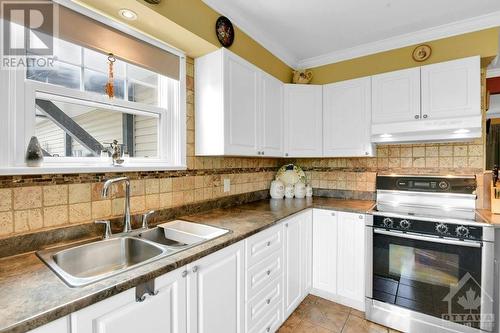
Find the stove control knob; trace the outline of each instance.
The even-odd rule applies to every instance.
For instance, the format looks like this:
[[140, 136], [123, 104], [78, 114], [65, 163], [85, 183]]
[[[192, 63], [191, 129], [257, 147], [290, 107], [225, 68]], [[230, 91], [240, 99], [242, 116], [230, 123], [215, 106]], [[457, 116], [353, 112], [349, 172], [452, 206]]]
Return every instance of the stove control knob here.
[[409, 221], [405, 219], [406, 220], [401, 220], [399, 224], [400, 228], [405, 229], [409, 229], [410, 227], [410, 223]]
[[462, 237], [467, 237], [469, 234], [469, 230], [468, 228], [463, 226], [458, 226], [455, 231], [457, 236]]
[[448, 232], [448, 227], [447, 225], [443, 223], [440, 223], [436, 225], [436, 231], [440, 234], [447, 234]]
[[446, 181], [440, 181], [438, 185], [440, 189], [445, 190], [447, 189], [449, 185], [448, 184]]
[[384, 218], [383, 223], [384, 227], [389, 228], [393, 228], [394, 223], [392, 219], [390, 218]]

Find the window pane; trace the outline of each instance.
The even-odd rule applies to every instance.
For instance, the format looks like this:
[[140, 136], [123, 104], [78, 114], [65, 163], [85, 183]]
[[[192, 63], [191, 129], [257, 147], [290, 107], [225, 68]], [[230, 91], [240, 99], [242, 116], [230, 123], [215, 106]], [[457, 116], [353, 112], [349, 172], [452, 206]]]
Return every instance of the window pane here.
[[81, 66], [81, 52], [82, 48], [79, 46], [60, 39], [54, 39], [54, 54], [60, 62], [61, 61], [79, 66]]
[[[103, 73], [91, 70], [86, 69], [84, 72], [84, 87], [85, 91], [95, 92], [104, 95], [105, 93], [105, 86], [108, 81], [108, 76]], [[117, 78], [115, 76], [114, 83], [114, 94], [115, 98], [124, 99], [124, 83], [123, 79]]]
[[[100, 72], [104, 73], [108, 73], [109, 70], [108, 55], [84, 48], [84, 64], [85, 68], [88, 68]], [[115, 77], [123, 77], [125, 74], [125, 69], [124, 71], [125, 63], [117, 58], [113, 65], [113, 71]]]
[[140, 67], [130, 64], [127, 65], [128, 74], [128, 78], [137, 81], [148, 84], [148, 85], [157, 86], [158, 82], [158, 78], [160, 75], [156, 73]]
[[147, 86], [142, 84], [138, 82], [129, 82], [128, 87], [128, 100], [130, 101], [137, 102], [145, 104], [154, 105], [158, 105], [158, 95], [156, 87]]
[[[80, 68], [76, 66], [56, 61], [55, 60], [53, 68], [41, 67], [36, 66], [36, 61], [32, 61], [28, 61], [27, 75], [27, 79], [43, 82], [49, 83], [69, 88], [78, 89], [80, 88]], [[34, 66], [31, 65], [35, 64]]]
[[35, 134], [38, 138], [42, 147], [48, 156], [85, 157], [100, 157], [102, 149], [110, 151], [109, 144], [116, 139], [124, 151], [128, 152], [131, 157], [158, 157], [158, 130], [159, 118], [155, 115], [138, 115], [119, 112], [101, 107], [90, 106], [73, 103], [54, 101], [42, 99], [37, 99]]

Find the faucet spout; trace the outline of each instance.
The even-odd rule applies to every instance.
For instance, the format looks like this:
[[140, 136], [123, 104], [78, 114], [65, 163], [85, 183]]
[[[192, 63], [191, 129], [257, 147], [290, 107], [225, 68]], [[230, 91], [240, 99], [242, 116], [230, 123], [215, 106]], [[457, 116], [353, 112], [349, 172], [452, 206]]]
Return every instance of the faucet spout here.
[[132, 231], [131, 223], [130, 210], [130, 181], [128, 177], [124, 176], [120, 177], [117, 177], [109, 179], [104, 183], [102, 191], [102, 198], [108, 198], [110, 189], [112, 184], [123, 182], [125, 183], [125, 200], [124, 223], [124, 227], [123, 232], [128, 232]]

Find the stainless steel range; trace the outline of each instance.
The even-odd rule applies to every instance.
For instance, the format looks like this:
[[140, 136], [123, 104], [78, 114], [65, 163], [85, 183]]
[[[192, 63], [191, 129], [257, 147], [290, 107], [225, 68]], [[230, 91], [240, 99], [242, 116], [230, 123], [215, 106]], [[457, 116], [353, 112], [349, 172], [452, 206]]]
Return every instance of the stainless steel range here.
[[377, 177], [377, 205], [367, 220], [366, 230], [367, 238], [366, 319], [405, 332], [491, 332], [494, 326], [493, 307], [494, 247], [494, 230], [475, 213], [476, 187], [476, 177], [451, 177], [390, 175]]

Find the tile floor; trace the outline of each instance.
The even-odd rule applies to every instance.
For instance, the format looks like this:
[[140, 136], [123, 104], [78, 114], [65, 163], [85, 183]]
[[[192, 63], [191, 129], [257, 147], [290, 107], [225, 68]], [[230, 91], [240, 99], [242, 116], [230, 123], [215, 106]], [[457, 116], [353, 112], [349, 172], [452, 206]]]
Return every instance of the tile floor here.
[[364, 313], [354, 309], [323, 299], [309, 294], [305, 299], [286, 321], [279, 330], [278, 333], [396, 333], [398, 332], [368, 321], [364, 319]]

